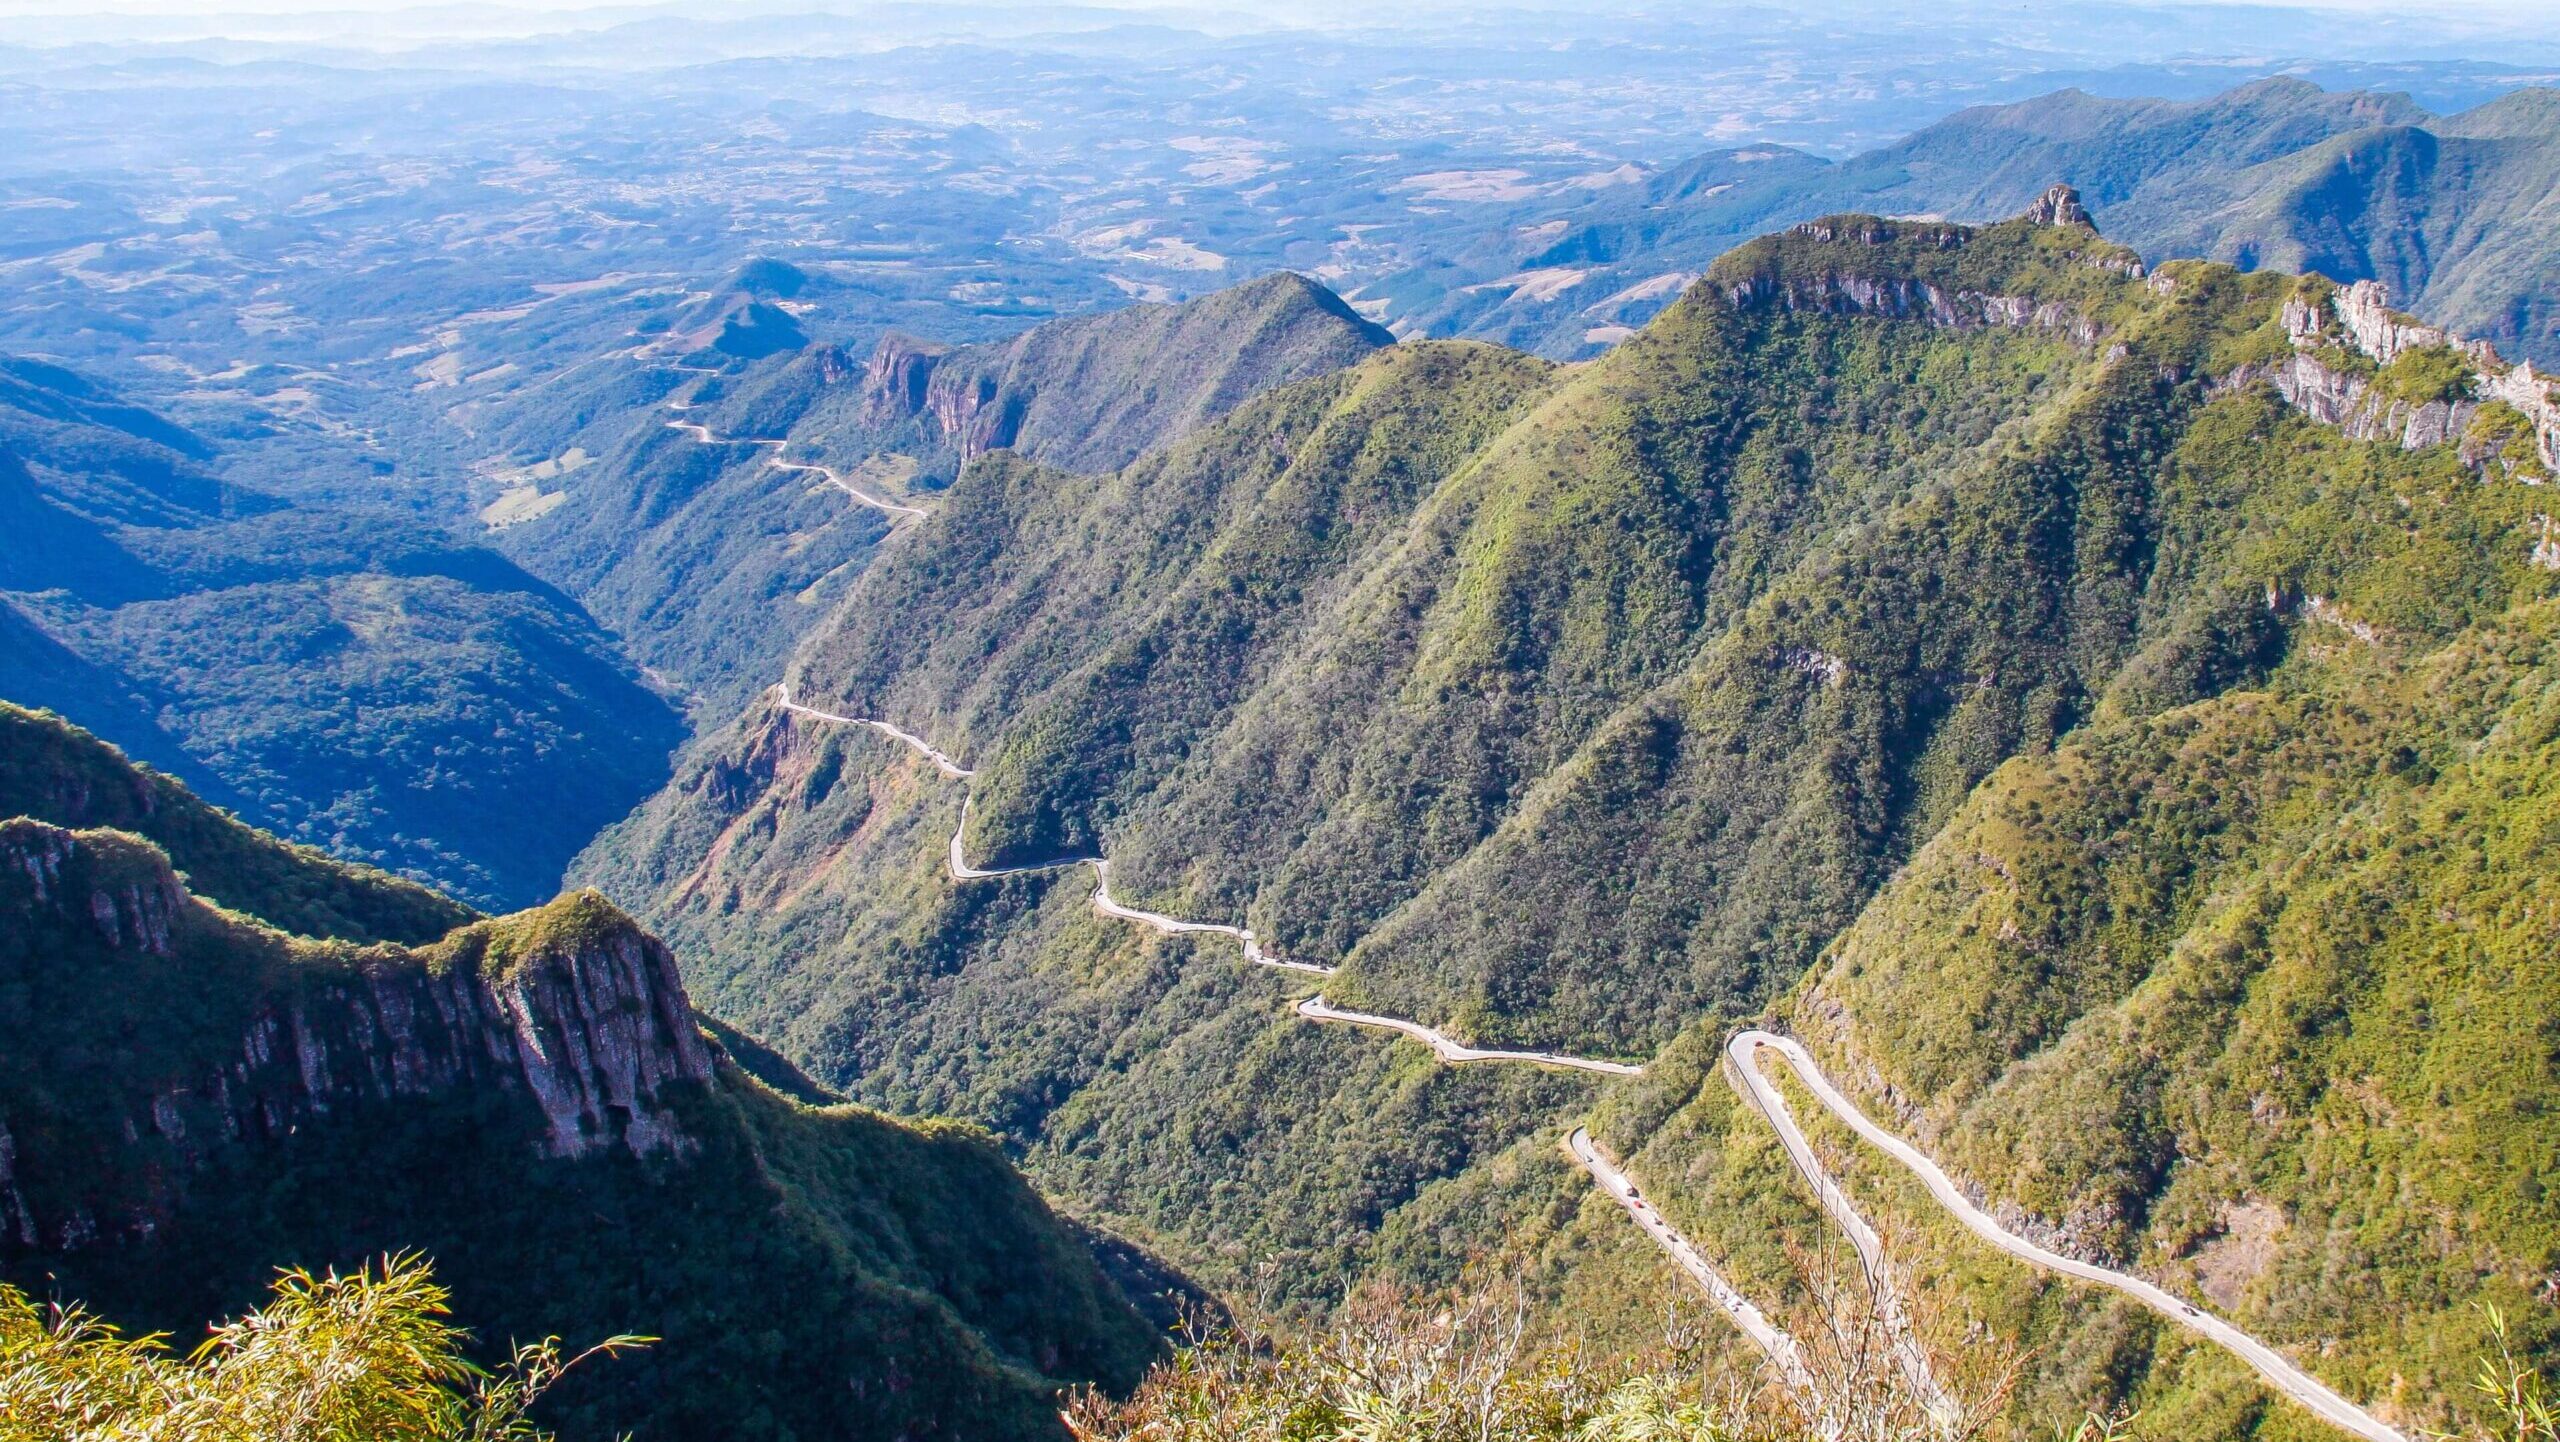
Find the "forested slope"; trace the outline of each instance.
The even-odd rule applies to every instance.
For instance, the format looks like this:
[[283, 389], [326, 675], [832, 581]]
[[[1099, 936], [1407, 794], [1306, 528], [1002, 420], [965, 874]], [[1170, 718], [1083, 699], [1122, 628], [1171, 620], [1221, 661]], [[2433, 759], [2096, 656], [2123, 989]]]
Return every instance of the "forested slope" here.
[[661, 781], [680, 724], [578, 606], [492, 551], [459, 543], [402, 515], [300, 506], [225, 482], [212, 470], [213, 445], [72, 372], [39, 362], [0, 358], [0, 698], [59, 710], [278, 833], [491, 903], [526, 904], [553, 896], [567, 858]]
[[[775, 670], [796, 639], [840, 604], [886, 531], [885, 517], [810, 473], [775, 469], [771, 457], [825, 464], [883, 497], [939, 488], [977, 457], [997, 449], [1079, 467], [1111, 468], [1182, 437], [1272, 387], [1338, 370], [1391, 340], [1320, 286], [1283, 272], [1177, 305], [1142, 305], [1046, 323], [1007, 340], [955, 347], [891, 333], [866, 361], [826, 343], [752, 358], [705, 354], [728, 368], [720, 373], [615, 362], [549, 406], [571, 424], [517, 426], [548, 449], [528, 461], [575, 459], [527, 486], [542, 493], [537, 514], [501, 525], [494, 541], [613, 624], [640, 658], [699, 695], [710, 715], [727, 715]], [[681, 417], [722, 441], [711, 445], [665, 423]], [[748, 441], [787, 441], [780, 451]]]
[[[0, 1280], [80, 1304], [135, 1332], [166, 1328], [181, 1342], [264, 1293], [278, 1266], [351, 1268], [389, 1253], [426, 1252], [486, 1355], [552, 1334], [578, 1349], [619, 1332], [656, 1337], [645, 1349], [581, 1367], [543, 1406], [566, 1438], [1056, 1438], [1054, 1391], [1070, 1382], [1128, 1386], [1158, 1350], [1153, 1325], [1103, 1272], [1082, 1229], [1052, 1213], [981, 1130], [792, 1099], [753, 1079], [697, 1023], [667, 950], [593, 893], [397, 944], [293, 937], [252, 912], [267, 900], [354, 916], [414, 897], [395, 879], [285, 848], [212, 815], [178, 786], [128, 768], [96, 741], [44, 717], [12, 722], [0, 847]], [[173, 851], [207, 876], [260, 878], [214, 907], [172, 869]]]
[[[2442, 646], [2556, 592], [2539, 479], [2552, 473], [2553, 409], [2503, 366], [2319, 281], [2186, 261], [2151, 274], [2053, 194], [2030, 217], [1986, 228], [1841, 216], [1741, 247], [1643, 334], [1591, 365], [1557, 371], [1487, 347], [1407, 344], [1333, 378], [1279, 391], [1191, 440], [1103, 478], [1012, 462], [975, 466], [803, 648], [791, 678], [801, 700], [902, 723], [977, 766], [966, 850], [979, 864], [1108, 851], [1117, 894], [1182, 915], [1245, 922], [1282, 955], [1341, 964], [1325, 994], [1491, 1040], [1669, 1060], [1642, 1087], [1672, 1091], [1732, 1019], [1800, 1008], [1799, 984], [1892, 914], [2005, 778], [2131, 728], [2277, 690], [2375, 654]], [[1278, 1258], [1282, 1285], [1321, 1291], [1331, 1268], [1442, 1276], [1467, 1252], [1569, 1233], [1574, 1184], [1535, 1142], [1592, 1095], [1579, 1078], [1436, 1071], [1418, 1052], [1293, 1024], [1269, 973], [1244, 973], [1226, 946], [1146, 942], [1088, 912], [1081, 884], [1038, 876], [953, 888], [939, 867], [958, 792], [869, 732], [818, 728], [760, 705], [588, 857], [583, 872], [660, 920], [713, 1000], [859, 1095], [982, 1115], [1021, 1142], [1037, 1175], [1212, 1268]], [[1875, 1025], [1928, 1025], [1990, 1075], [2106, 996], [2185, 929], [2178, 879], [2135, 872], [2098, 982], [2018, 979], [1917, 967]], [[2149, 1388], [2213, 1436], [2255, 1427], [2248, 1383], [2101, 1305], [2007, 1278], [2003, 1330], [2071, 1346], [2083, 1393]], [[2029, 1135], [2164, 1159], [2144, 1075], [2087, 1094], [2134, 1107], [2122, 1117], [2042, 1106], [1955, 1157], [2033, 1207], [2149, 1194], [2096, 1162], [2008, 1179], [1994, 1160]], [[2348, 1341], [2351, 1369], [2420, 1369], [2441, 1396], [2471, 1275], [2453, 1252], [2399, 1249], [2394, 1265], [2432, 1300]], [[1622, 1116], [1616, 1140], [1652, 1173], [1716, 1186], [1721, 1082]], [[2243, 1316], [2301, 1347], [2347, 1334], [2330, 1299]], [[1760, 1204], [1700, 1229], [1767, 1261], [1786, 1208]], [[2351, 1185], [2389, 1193], [2400, 1174], [2365, 1155]], [[2249, 792], [2212, 772], [2214, 806]]]

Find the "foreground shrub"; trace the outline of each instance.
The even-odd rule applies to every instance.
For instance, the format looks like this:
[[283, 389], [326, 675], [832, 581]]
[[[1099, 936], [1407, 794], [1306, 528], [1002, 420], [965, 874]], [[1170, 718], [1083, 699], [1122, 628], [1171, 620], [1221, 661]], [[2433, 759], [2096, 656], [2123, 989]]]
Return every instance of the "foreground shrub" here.
[[450, 1299], [422, 1258], [396, 1257], [349, 1275], [284, 1272], [267, 1307], [216, 1328], [204, 1345], [180, 1359], [159, 1335], [130, 1338], [75, 1308], [40, 1308], [15, 1288], [0, 1287], [0, 1442], [551, 1442], [526, 1411], [561, 1374], [587, 1357], [639, 1345], [646, 1339], [619, 1336], [576, 1356], [563, 1356], [556, 1339], [518, 1348], [504, 1367], [485, 1370], [464, 1356], [465, 1334], [448, 1322]]

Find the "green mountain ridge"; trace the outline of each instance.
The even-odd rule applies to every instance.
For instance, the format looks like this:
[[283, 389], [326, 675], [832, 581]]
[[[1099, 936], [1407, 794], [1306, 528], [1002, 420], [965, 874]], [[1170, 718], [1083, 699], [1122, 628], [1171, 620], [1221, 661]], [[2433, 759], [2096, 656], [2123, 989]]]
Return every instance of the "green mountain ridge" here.
[[[1138, 1286], [1182, 1284], [1143, 1257], [1054, 1215], [978, 1127], [902, 1122], [810, 1092], [795, 1100], [753, 1078], [695, 1019], [666, 950], [592, 892], [502, 918], [461, 918], [430, 941], [364, 942], [396, 910], [442, 902], [391, 877], [291, 849], [236, 824], [54, 718], [11, 710], [0, 839], [0, 1277], [42, 1296], [74, 1298], [133, 1330], [166, 1329], [184, 1341], [263, 1291], [277, 1266], [349, 1267], [389, 1252], [425, 1251], [483, 1346], [555, 1334], [577, 1347], [623, 1331], [657, 1337], [646, 1349], [579, 1369], [543, 1406], [565, 1438], [1058, 1436], [1053, 1393], [1071, 1382], [1128, 1387], [1159, 1350], [1154, 1328], [1104, 1266]], [[346, 921], [315, 940], [199, 898], [171, 867], [173, 852], [229, 899]], [[93, 824], [138, 823], [170, 845]]]
[[670, 427], [658, 400], [683, 401], [682, 417], [727, 440], [782, 439], [790, 460], [827, 464], [887, 497], [946, 484], [962, 464], [996, 447], [1070, 464], [1117, 465], [1178, 438], [1270, 387], [1328, 373], [1391, 341], [1323, 288], [1284, 272], [1181, 305], [1144, 305], [1041, 324], [1005, 341], [950, 348], [890, 335], [865, 364], [833, 345], [815, 345], [725, 374], [637, 371], [580, 403], [581, 427], [542, 442], [595, 458], [541, 485], [565, 498], [546, 514], [496, 533], [494, 543], [574, 595], [618, 630], [636, 655], [697, 693], [707, 714], [725, 715], [771, 679], [797, 638], [832, 612], [887, 531], [883, 516], [815, 477], [770, 467], [772, 448], [742, 443], [706, 445]]
[[[2453, 655], [2556, 594], [2536, 491], [2494, 460], [2465, 360], [2438, 339], [2387, 365], [2360, 350], [2365, 300], [2319, 280], [2184, 261], [2153, 272], [2049, 203], [2042, 218], [1984, 227], [1839, 216], [1737, 248], [1646, 330], [1588, 366], [1557, 368], [1480, 345], [1409, 342], [1337, 375], [1276, 390], [1188, 440], [1101, 477], [999, 457], [974, 465], [802, 647], [789, 680], [814, 705], [895, 719], [976, 766], [966, 850], [982, 866], [1107, 850], [1124, 900], [1248, 926], [1281, 955], [1342, 965], [1324, 993], [1488, 1042], [1657, 1059], [1603, 1098], [1606, 1138], [1665, 1192], [1727, 1201], [1681, 1218], [1754, 1284], [1785, 1288], [1780, 1241], [1818, 1239], [1743, 1137], [1710, 1060], [1732, 1022], [1769, 1013], [1824, 1023], [1849, 940], [1914, 907], [1933, 860], [2006, 778], [2122, 732], [2262, 693], [2368, 685], [2365, 655]], [[1131, 935], [1050, 875], [952, 886], [940, 862], [960, 801], [897, 746], [757, 706], [680, 768], [676, 784], [591, 850], [579, 873], [641, 909], [672, 940], [702, 995], [853, 1096], [980, 1117], [1015, 1141], [1042, 1182], [1222, 1280], [1266, 1266], [1305, 1296], [1360, 1274], [1443, 1280], [1484, 1251], [1531, 1259], [1558, 1292], [1604, 1314], [1632, 1304], [1590, 1278], [1630, 1271], [1552, 1140], [1594, 1097], [1586, 1079], [1437, 1068], [1414, 1049], [1293, 1021], [1281, 980], [1235, 966], [1231, 947]], [[2130, 1219], [2169, 1186], [2179, 1221], [2137, 1235], [2185, 1286], [2397, 1417], [2437, 1417], [2476, 1341], [2474, 1252], [2434, 1244], [2358, 1252], [2394, 1300], [2389, 1322], [2349, 1325], [2364, 1294], [2319, 1285], [2231, 1292], [2202, 1268], [2218, 1186], [2307, 1217], [2335, 1199], [2304, 1187], [2288, 1147], [2229, 1150], [2143, 1106], [2198, 1084], [2203, 1063], [2136, 1052], [2149, 1067], [2114, 1109], [2041, 1101], [2023, 1125], [2097, 1159], [2151, 1151], [2152, 1173], [2039, 1162], [1991, 1109], [1950, 1163], [2030, 1218], [2106, 1196]], [[2058, 1357], [2042, 1401], [2131, 1397], [2200, 1437], [2306, 1435], [2229, 1361], [2116, 1306], [1952, 1245], [1926, 1264], [1954, 1312]], [[1875, 1007], [1964, 1035], [2050, 959], [1997, 951], [1971, 973], [1914, 971]], [[2105, 981], [2028, 1009], [2103, 1019], [2142, 946], [2111, 932]], [[2379, 1197], [2436, 1155], [2356, 1148], [2321, 1154]], [[2176, 882], [2134, 869], [2126, 923], [2175, 937]], [[2399, 419], [2345, 428], [2281, 391], [2316, 372], [2330, 389]], [[2548, 1212], [2534, 1199], [2480, 1228], [2477, 1251], [2533, 1250]], [[2293, 1234], [2275, 1267], [2318, 1269], [2322, 1235]], [[1944, 1242], [1924, 1209], [1892, 1197], [1903, 1234]], [[2478, 955], [2462, 963], [2532, 997], [2539, 982]], [[2409, 380], [2433, 356], [2460, 369], [2445, 392]], [[2230, 774], [2202, 763], [2170, 784], [2228, 791]], [[2281, 749], [2249, 763], [2277, 773], [2318, 763]], [[1857, 1003], [1824, 1025], [1864, 1044]], [[2064, 1228], [2103, 1249], [2137, 1234]]]

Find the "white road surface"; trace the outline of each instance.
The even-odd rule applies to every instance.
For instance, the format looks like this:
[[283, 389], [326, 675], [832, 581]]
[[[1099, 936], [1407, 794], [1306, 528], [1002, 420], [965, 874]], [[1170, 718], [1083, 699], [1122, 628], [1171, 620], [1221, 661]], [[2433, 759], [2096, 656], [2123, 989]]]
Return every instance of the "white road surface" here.
[[1311, 1021], [1341, 1023], [1396, 1032], [1426, 1044], [1444, 1063], [1457, 1064], [1516, 1062], [1624, 1076], [1641, 1075], [1643, 1067], [1631, 1064], [1577, 1057], [1553, 1052], [1476, 1048], [1460, 1043], [1433, 1028], [1404, 1019], [1332, 1007], [1319, 996], [1298, 1001], [1296, 1014]]
[[[783, 459], [779, 453], [787, 444], [785, 440], [770, 438], [745, 438], [735, 442], [770, 448], [777, 453], [767, 458], [767, 465], [780, 471], [815, 474], [862, 505], [882, 511], [897, 519], [919, 519], [928, 514], [924, 509], [891, 501], [862, 489], [831, 468], [818, 464], [796, 462]], [[664, 425], [706, 445], [722, 443], [722, 439], [701, 423], [670, 418]], [[667, 402], [666, 409], [690, 409], [690, 403]]]
[[1576, 1127], [1564, 1141], [1568, 1154], [1591, 1174], [1602, 1190], [1624, 1208], [1647, 1235], [1685, 1271], [1773, 1365], [1785, 1386], [1816, 1412], [1824, 1410], [1824, 1399], [1795, 1339], [1774, 1323], [1726, 1280], [1653, 1206], [1645, 1202], [1629, 1177], [1599, 1151], [1586, 1128]]
[[[1727, 1045], [1734, 1083], [1776, 1131], [1792, 1163], [1857, 1250], [1895, 1341], [1898, 1364], [1938, 1421], [1951, 1421], [1958, 1410], [1938, 1384], [1906, 1319], [1900, 1286], [1878, 1236], [1812, 1150], [1781, 1093], [1756, 1065], [1764, 1050], [1783, 1059], [1825, 1109], [1917, 1176], [1939, 1204], [1985, 1242], [2032, 1266], [2123, 1293], [2248, 1362], [2273, 1388], [2333, 1425], [2368, 1442], [2410, 1442], [2252, 1335], [2139, 1277], [2063, 1256], [2010, 1232], [1976, 1206], [1930, 1158], [1872, 1121], [1832, 1085], [1808, 1052], [1793, 1040], [1757, 1029], [1740, 1032]], [[1600, 1155], [1585, 1129], [1577, 1128], [1566, 1140], [1567, 1150], [1769, 1359], [1787, 1386], [1817, 1412], [1825, 1406], [1796, 1342], [1741, 1295], [1639, 1195], [1624, 1173]], [[1108, 861], [1097, 856], [1006, 868], [974, 868], [966, 860], [962, 842], [971, 803], [964, 801], [962, 822], [951, 838], [948, 862], [956, 880], [983, 879], [1092, 864], [1098, 877], [1092, 903], [1099, 912], [1171, 934], [1206, 932], [1235, 938], [1255, 964], [1322, 976], [1333, 969], [1268, 955], [1248, 928], [1190, 921], [1123, 905], [1110, 895]], [[1294, 1010], [1302, 1019], [1385, 1030], [1422, 1042], [1447, 1064], [1513, 1062], [1620, 1076], [1641, 1075], [1642, 1066], [1548, 1052], [1471, 1047], [1416, 1021], [1334, 1007], [1318, 996], [1299, 999]], [[921, 738], [885, 721], [833, 713], [793, 702], [787, 686], [779, 688], [783, 709], [818, 720], [867, 728], [907, 745], [955, 780], [975, 773]]]
[[[2409, 1442], [2405, 1438], [2248, 1333], [2141, 1278], [2057, 1254], [2010, 1232], [1975, 1205], [1929, 1157], [1872, 1121], [1831, 1084], [1809, 1053], [1798, 1042], [1766, 1031], [1745, 1030], [1730, 1040], [1726, 1053], [1755, 1102], [1780, 1134], [1790, 1158], [1825, 1200], [1826, 1210], [1840, 1193], [1794, 1123], [1782, 1099], [1756, 1065], [1760, 1052], [1772, 1052], [1785, 1062], [1820, 1103], [1867, 1142], [1885, 1152], [1920, 1179], [1935, 1201], [1976, 1235], [2003, 1252], [2036, 1267], [2123, 1293], [2186, 1329], [2211, 1340], [2250, 1364], [2273, 1388], [2336, 1427], [2370, 1442]], [[1861, 1220], [1851, 1235], [1873, 1235]]]

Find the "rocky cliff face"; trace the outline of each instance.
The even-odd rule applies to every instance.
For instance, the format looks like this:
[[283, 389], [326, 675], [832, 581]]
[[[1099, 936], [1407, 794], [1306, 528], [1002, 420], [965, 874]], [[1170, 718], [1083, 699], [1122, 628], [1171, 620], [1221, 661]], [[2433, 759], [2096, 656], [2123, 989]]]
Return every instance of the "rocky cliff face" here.
[[[694, 1146], [669, 1102], [683, 1087], [709, 1085], [713, 1066], [668, 952], [592, 892], [460, 932], [431, 948], [329, 946], [294, 941], [214, 910], [190, 895], [156, 850], [124, 833], [68, 830], [22, 819], [0, 826], [0, 910], [14, 939], [0, 945], [0, 977], [35, 1002], [6, 1021], [17, 1063], [0, 1070], [0, 1243], [73, 1250], [105, 1239], [148, 1236], [169, 1214], [190, 1177], [228, 1149], [281, 1147], [299, 1129], [332, 1118], [363, 1126], [403, 1105], [466, 1097], [520, 1110], [533, 1146], [544, 1155], [572, 1159], [620, 1149], [639, 1156], [687, 1154]], [[84, 1105], [59, 1102], [67, 1082], [82, 1088]]]
[[924, 407], [937, 424], [943, 437], [956, 449], [961, 466], [990, 451], [1012, 445], [1019, 433], [1020, 419], [1029, 397], [1017, 389], [1001, 385], [993, 374], [960, 374], [956, 367], [939, 367], [927, 386]]
[[[2287, 302], [2281, 319], [2296, 352], [2265, 372], [2288, 402], [2317, 421], [2340, 427], [2353, 438], [2394, 442], [2409, 450], [2466, 439], [2485, 406], [2500, 404], [2510, 409], [2531, 429], [2534, 448], [2546, 472], [2560, 472], [2560, 401], [2549, 378], [2537, 375], [2529, 362], [2507, 367], [2489, 343], [2469, 340], [2390, 310], [2386, 288], [2367, 280], [2336, 290], [2325, 301], [2299, 297]], [[2469, 361], [2474, 372], [2471, 398], [2414, 402], [2388, 394], [2364, 376], [2328, 364], [2319, 353], [2332, 345], [2387, 367], [2413, 352], [2436, 347], [2450, 348]], [[2483, 454], [2465, 456], [2476, 466], [2487, 462]]]
[[[1909, 259], [1915, 253], [1951, 253], [1963, 247], [1971, 230], [1947, 223], [1848, 216], [1808, 222], [1793, 227], [1786, 236], [1831, 251], [1846, 243], [1860, 243], [1878, 251], [1877, 274], [1842, 268], [1833, 259], [1815, 268], [1801, 265], [1785, 249], [1764, 249], [1758, 266], [1727, 261], [1716, 274], [1726, 302], [1738, 309], [1767, 305], [1793, 312], [1870, 315], [1922, 320], [1944, 329], [2029, 328], [2062, 333], [2084, 349], [2096, 345], [2100, 329], [2082, 304], [1936, 283], [1911, 273]], [[2059, 185], [2021, 219], [2034, 224], [2087, 230], [2091, 244], [2075, 262], [2138, 279], [2146, 273], [2137, 256], [2099, 241], [2074, 192]]]
[[894, 332], [882, 337], [862, 371], [862, 418], [867, 425], [889, 425], [913, 416], [923, 411], [927, 383], [947, 349]]
[[[953, 447], [962, 466], [991, 450], [1013, 444], [1028, 396], [1001, 383], [981, 349], [947, 350], [894, 333], [882, 339], [864, 369], [862, 417], [867, 425], [890, 425], [923, 417], [943, 441]], [[1020, 341], [991, 350], [996, 360], [1009, 360]]]

